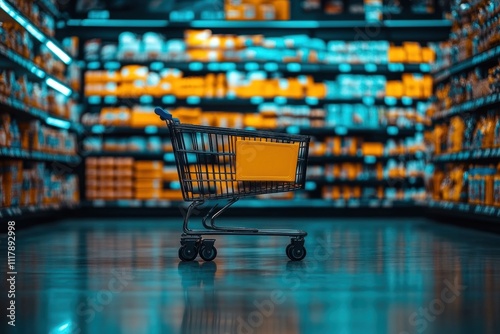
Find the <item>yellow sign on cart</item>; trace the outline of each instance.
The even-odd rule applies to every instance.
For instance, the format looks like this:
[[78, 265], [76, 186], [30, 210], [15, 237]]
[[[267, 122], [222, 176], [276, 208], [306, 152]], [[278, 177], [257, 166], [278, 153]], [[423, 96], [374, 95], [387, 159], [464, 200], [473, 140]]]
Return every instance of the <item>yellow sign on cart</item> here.
[[295, 181], [299, 146], [299, 143], [281, 143], [245, 140], [236, 140], [236, 180], [241, 181], [284, 181], [291, 182]]

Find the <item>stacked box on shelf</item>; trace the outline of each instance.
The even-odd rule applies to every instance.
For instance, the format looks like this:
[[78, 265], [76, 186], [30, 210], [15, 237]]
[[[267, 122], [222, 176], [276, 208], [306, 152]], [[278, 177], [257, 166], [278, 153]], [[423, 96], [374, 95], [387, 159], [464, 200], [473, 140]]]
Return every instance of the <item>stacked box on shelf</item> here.
[[129, 199], [134, 198], [133, 181], [133, 158], [86, 158], [86, 191], [87, 199], [102, 199], [106, 200]]
[[177, 169], [175, 166], [164, 166], [162, 173], [162, 179], [164, 184], [168, 184], [170, 186], [166, 189], [162, 189], [161, 198], [165, 200], [182, 201], [183, 199], [182, 191], [179, 189], [180, 187]]
[[134, 161], [134, 184], [135, 198], [142, 200], [161, 199], [161, 197], [163, 186], [162, 180], [163, 162], [159, 161]]
[[484, 205], [491, 205], [500, 206], [500, 164], [482, 165], [452, 164], [448, 164], [443, 168], [437, 169], [434, 173], [429, 189], [432, 199], [438, 201], [462, 202], [466, 203]]
[[258, 20], [258, 21], [267, 20], [290, 20], [290, 0], [225, 0], [224, 8], [226, 20], [249, 20], [253, 21]]
[[0, 162], [0, 178], [1, 190], [0, 194], [2, 207], [19, 207], [70, 204], [75, 204], [79, 202], [78, 187], [78, 178], [74, 175], [59, 175], [52, 170], [45, 167], [43, 163], [34, 163], [29, 167], [23, 166], [22, 160], [12, 160], [10, 161]]
[[327, 41], [317, 38], [312, 38], [305, 34], [274, 37], [267, 37], [259, 35], [214, 34], [209, 30], [188, 30], [184, 33], [184, 39], [168, 39], [162, 35], [150, 32], [141, 36], [128, 32], [120, 34], [117, 47], [112, 47], [107, 43], [102, 45], [101, 41], [96, 39], [88, 41], [85, 46], [85, 60], [92, 61], [101, 59], [112, 60], [143, 61], [159, 60], [164, 61], [203, 62], [221, 62], [228, 61], [247, 62], [308, 63], [331, 64], [348, 64], [433, 63], [435, 58], [434, 49], [412, 42], [405, 42], [400, 46], [391, 45], [386, 41], [354, 41], [348, 42], [336, 40]]
[[387, 96], [399, 98], [406, 96], [413, 98], [427, 98], [432, 96], [432, 79], [430, 75], [403, 74], [402, 81], [396, 80], [387, 82], [385, 76], [377, 75], [363, 75], [341, 74], [333, 81], [316, 82], [312, 77], [303, 75], [296, 77], [277, 77], [269, 78], [268, 73], [260, 71], [253, 71], [246, 73], [235, 71], [229, 71], [225, 74], [220, 73], [216, 75], [212, 73], [202, 76], [184, 76], [181, 71], [169, 69], [163, 69], [158, 72], [150, 71], [147, 66], [133, 65], [126, 65], [121, 68], [120, 72], [100, 71], [86, 71], [85, 76], [85, 96], [115, 96], [123, 98], [138, 98], [144, 95], [159, 97], [167, 95], [172, 95], [178, 98], [196, 97], [211, 98], [236, 98], [249, 99], [256, 96], [264, 98], [273, 98], [277, 96], [294, 99], [302, 99], [307, 97], [341, 99], [369, 97], [380, 98]]

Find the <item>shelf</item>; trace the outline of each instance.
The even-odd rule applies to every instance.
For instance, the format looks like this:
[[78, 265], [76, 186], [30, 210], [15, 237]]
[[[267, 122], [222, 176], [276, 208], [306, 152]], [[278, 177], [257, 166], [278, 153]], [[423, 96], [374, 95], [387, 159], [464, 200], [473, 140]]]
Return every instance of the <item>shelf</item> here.
[[460, 203], [441, 201], [432, 201], [434, 200], [428, 202], [428, 207], [432, 209], [436, 209], [441, 210], [442, 213], [449, 214], [451, 213], [464, 218], [470, 218], [474, 219], [481, 218], [489, 218], [496, 223], [500, 223], [500, 207], [481, 205], [472, 204], [464, 203]]
[[347, 137], [345, 136], [354, 136], [383, 139], [400, 138], [405, 138], [414, 136], [417, 132], [425, 130], [423, 125], [418, 125], [413, 128], [399, 128], [395, 126], [389, 126], [385, 128], [348, 128], [344, 126], [318, 127], [300, 127], [292, 126], [288, 127], [282, 131], [292, 134], [300, 134], [318, 137], [335, 136]]
[[144, 128], [140, 128], [119, 126], [92, 125], [94, 126], [86, 126], [86, 134], [92, 134], [106, 136], [114, 136], [118, 137], [125, 136], [127, 137], [132, 136], [151, 136], [170, 137], [170, 133], [166, 124], [164, 127], [148, 126]]
[[477, 110], [495, 106], [500, 104], [500, 94], [492, 94], [490, 95], [473, 100], [465, 102], [461, 104], [455, 106], [449, 109], [437, 112], [432, 118], [434, 120], [446, 119], [447, 118], [464, 113], [476, 111]]
[[18, 207], [0, 208], [0, 218], [4, 219], [17, 218], [25, 216], [50, 215], [62, 210], [71, 209], [75, 209], [79, 207], [79, 204], [70, 205], [56, 204], [51, 205]]
[[412, 154], [393, 155], [387, 156], [375, 156], [369, 155], [363, 156], [341, 155], [335, 155], [313, 156], [309, 155], [308, 162], [309, 165], [316, 165], [328, 163], [356, 162], [366, 164], [374, 164], [378, 162], [387, 162], [388, 160], [405, 161], [409, 161], [419, 159], [423, 159], [425, 155], [421, 152], [416, 152], [418, 153]]
[[130, 60], [123, 60], [121, 61], [110, 61], [103, 63], [97, 61], [93, 62], [87, 62], [85, 67], [89, 70], [116, 70], [126, 65], [134, 65], [139, 64], [150, 67], [153, 70], [157, 71], [163, 68], [175, 68], [185, 72], [204, 73], [236, 71], [265, 71], [273, 73], [280, 72], [284, 72], [300, 74], [338, 74], [342, 73], [369, 74], [420, 73], [430, 73], [430, 65], [426, 63], [416, 64], [395, 63], [385, 64], [377, 64], [373, 63], [361, 64], [327, 64], [299, 63], [295, 62], [285, 63], [280, 63], [271, 61], [265, 62], [257, 62], [253, 61], [239, 62], [224, 61], [220, 62], [181, 62], [154, 60], [138, 61]]
[[84, 131], [83, 127], [79, 124], [50, 114], [44, 111], [40, 110], [36, 108], [26, 106], [25, 104], [18, 100], [0, 95], [0, 106], [2, 107], [2, 111], [6, 111], [15, 117], [19, 116], [26, 119], [38, 119], [42, 121], [47, 125], [57, 128], [66, 130], [73, 131], [80, 134]]
[[90, 96], [85, 99], [89, 107], [96, 106], [101, 108], [107, 106], [117, 106], [138, 104], [143, 105], [150, 105], [163, 106], [167, 108], [186, 106], [202, 106], [204, 111], [235, 111], [236, 107], [238, 112], [253, 112], [257, 111], [259, 105], [263, 103], [275, 103], [279, 105], [309, 105], [315, 107], [320, 107], [330, 104], [357, 104], [406, 107], [415, 106], [419, 103], [427, 103], [429, 99], [417, 99], [406, 97], [399, 99], [391, 97], [379, 98], [370, 97], [358, 98], [347, 98], [343, 99], [337, 98], [327, 98], [323, 99], [313, 98], [294, 99], [282, 97], [268, 98], [264, 98], [256, 96], [249, 99], [235, 98], [201, 98], [193, 96], [186, 98], [177, 98], [171, 95], [164, 96], [163, 98], [155, 98], [147, 95], [140, 98], [120, 98], [113, 96], [107, 96], [103, 98], [96, 96]]
[[[406, 207], [410, 208], [414, 206], [414, 201], [410, 200], [368, 199], [336, 200], [310, 199], [281, 200], [279, 199], [274, 200], [264, 199], [243, 199], [235, 204], [232, 208], [236, 209], [241, 208], [249, 208], [253, 209], [262, 208], [302, 208], [306, 209], [313, 208], [357, 208], [361, 207], [368, 208], [379, 208]], [[88, 200], [83, 203], [82, 207], [107, 208], [166, 208], [171, 207], [180, 208], [187, 204], [182, 201], [156, 200]]]
[[438, 70], [434, 74], [434, 83], [438, 83], [445, 80], [449, 77], [455, 74], [465, 71], [473, 69], [475, 67], [496, 61], [499, 56], [500, 58], [500, 45], [489, 50], [483, 52], [479, 54], [443, 69]]
[[5, 147], [0, 147], [0, 158], [9, 158], [27, 160], [39, 161], [58, 162], [72, 164], [77, 164], [81, 161], [81, 157], [77, 155], [52, 154], [48, 153], [33, 151], [28, 151], [17, 148]]
[[326, 21], [310, 20], [256, 21], [209, 20], [195, 20], [183, 22], [179, 22], [164, 20], [137, 20], [115, 19], [72, 19], [67, 21], [67, 26], [72, 27], [86, 27], [111, 28], [115, 27], [128, 28], [158, 28], [187, 29], [191, 28], [200, 29], [223, 29], [227, 30], [238, 29], [288, 29], [292, 30], [303, 29], [336, 29], [343, 28], [347, 29], [377, 26], [378, 28], [395, 29], [408, 28], [412, 29], [419, 28], [428, 28], [437, 29], [442, 28], [449, 29], [451, 26], [451, 22], [447, 20], [387, 20], [379, 22], [370, 22], [363, 20], [330, 20]]
[[[318, 127], [307, 127], [289, 126], [285, 128], [263, 129], [261, 130], [293, 134], [301, 134], [319, 137], [334, 136], [346, 137], [347, 136], [360, 136], [372, 138], [386, 139], [395, 138], [405, 138], [414, 136], [418, 132], [424, 131], [425, 127], [418, 123], [414, 128], [399, 128], [395, 126], [389, 126], [385, 128], [348, 128], [344, 126]], [[114, 136], [118, 137], [125, 136], [150, 136], [171, 137], [167, 126], [163, 127], [149, 126], [145, 128], [120, 127], [99, 125], [95, 125], [87, 128], [87, 133], [103, 136]]]
[[129, 157], [133, 158], [137, 160], [163, 160], [166, 164], [175, 165], [175, 158], [172, 152], [143, 152], [121, 151], [101, 151], [97, 152], [86, 152], [83, 157]]
[[[379, 157], [371, 156], [351, 156], [347, 155], [335, 156], [309, 156], [308, 161], [308, 165], [320, 165], [329, 163], [356, 162], [366, 164], [374, 164], [378, 162], [386, 162], [389, 160], [393, 159], [397, 161], [408, 161], [423, 158], [423, 153], [418, 153], [416, 154], [410, 154]], [[140, 160], [162, 160], [175, 166], [175, 158], [172, 152], [142, 152], [120, 151], [99, 151], [97, 152], [87, 152], [83, 155], [86, 157], [131, 157]]]
[[8, 49], [4, 45], [0, 45], [0, 66], [4, 68], [2, 60], [4, 60], [9, 64], [4, 64], [11, 68], [15, 68], [22, 69], [29, 79], [37, 82], [41, 82], [45, 81], [49, 87], [67, 96], [72, 95], [73, 91], [67, 84], [63, 83], [57, 78], [49, 74], [45, 71], [39, 67], [33, 62], [21, 56], [12, 50]]
[[6, 0], [0, 0], [0, 16], [5, 22], [7, 19], [11, 21], [15, 21], [19, 24], [30, 34], [37, 40], [41, 43], [45, 44], [50, 51], [58, 58], [67, 65], [71, 63], [72, 59], [63, 49], [56, 40], [48, 36], [43, 32], [17, 9]]
[[341, 185], [351, 186], [372, 187], [376, 187], [380, 186], [385, 187], [424, 187], [424, 181], [422, 177], [408, 177], [404, 178], [382, 179], [383, 180], [377, 179], [352, 180], [342, 179], [335, 179], [326, 177], [320, 178], [314, 178], [310, 177], [306, 183], [313, 182], [318, 186]]
[[450, 153], [443, 154], [433, 157], [433, 162], [437, 163], [460, 162], [468, 162], [485, 161], [492, 160], [496, 162], [500, 161], [500, 148], [493, 148], [491, 149], [477, 149], [473, 150]]

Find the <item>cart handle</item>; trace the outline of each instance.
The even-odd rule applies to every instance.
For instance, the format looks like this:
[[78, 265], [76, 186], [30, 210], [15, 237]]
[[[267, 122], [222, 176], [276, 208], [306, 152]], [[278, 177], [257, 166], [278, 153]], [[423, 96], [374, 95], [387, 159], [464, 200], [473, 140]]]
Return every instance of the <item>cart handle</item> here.
[[178, 119], [177, 118], [173, 118], [171, 114], [163, 109], [159, 107], [156, 107], [154, 111], [160, 118], [163, 121], [167, 121], [176, 123], [180, 123]]

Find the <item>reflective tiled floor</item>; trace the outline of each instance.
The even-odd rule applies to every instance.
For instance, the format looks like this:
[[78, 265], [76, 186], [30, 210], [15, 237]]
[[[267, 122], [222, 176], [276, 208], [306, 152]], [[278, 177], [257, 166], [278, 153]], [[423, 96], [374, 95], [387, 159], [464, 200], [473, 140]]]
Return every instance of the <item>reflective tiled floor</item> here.
[[[307, 333], [429, 333], [500, 333], [500, 237], [484, 233], [431, 223], [424, 220], [376, 219], [259, 219], [238, 221], [241, 225], [256, 224], [261, 226], [305, 228], [309, 234], [306, 240], [308, 255], [302, 263], [289, 262], [285, 254], [286, 238], [225, 236], [217, 238], [218, 256], [215, 262], [179, 263], [177, 255], [180, 226], [179, 220], [129, 219], [67, 221], [63, 223], [17, 232], [17, 283], [16, 287], [17, 333], [132, 333]], [[2, 291], [6, 291], [5, 280], [1, 280]], [[1, 242], [1, 252], [5, 253], [5, 242]], [[5, 273], [5, 260], [0, 266]]]

